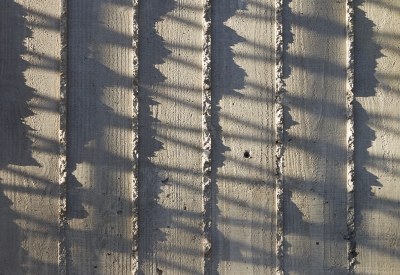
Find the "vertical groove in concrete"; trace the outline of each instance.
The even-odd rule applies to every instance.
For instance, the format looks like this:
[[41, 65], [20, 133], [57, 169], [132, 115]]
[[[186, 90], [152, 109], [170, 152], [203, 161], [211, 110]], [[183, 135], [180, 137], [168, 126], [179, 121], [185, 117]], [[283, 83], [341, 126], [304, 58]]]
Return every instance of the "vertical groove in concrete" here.
[[275, 8], [276, 10], [276, 50], [276, 59], [275, 68], [276, 72], [275, 95], [275, 114], [276, 148], [276, 215], [276, 231], [277, 229], [276, 236], [277, 240], [276, 245], [276, 255], [277, 259], [276, 266], [278, 275], [283, 275], [283, 198], [283, 177], [282, 173], [283, 163], [283, 109], [282, 102], [283, 70], [283, 29], [282, 12], [283, 0], [277, 0]]
[[210, 274], [211, 270], [211, 195], [211, 133], [211, 0], [203, 0], [203, 31], [202, 78], [202, 89], [203, 93], [202, 98], [202, 137], [203, 145], [202, 168], [203, 176], [202, 180], [203, 204], [203, 231], [204, 237], [203, 241], [204, 265], [204, 274]]
[[59, 66], [60, 74], [60, 102], [59, 108], [60, 118], [59, 141], [60, 148], [59, 167], [59, 194], [60, 198], [59, 219], [59, 249], [58, 253], [59, 275], [66, 275], [66, 236], [65, 231], [67, 203], [66, 199], [67, 193], [66, 179], [67, 177], [67, 157], [66, 153], [67, 139], [67, 65], [67, 42], [68, 38], [67, 33], [67, 0], [61, 0], [60, 32], [60, 68]]
[[354, 95], [353, 91], [354, 83], [354, 9], [353, 0], [347, 0], [346, 26], [347, 34], [347, 90], [346, 94], [347, 128], [347, 237], [348, 245], [347, 243], [348, 261], [348, 268], [349, 274], [354, 274], [354, 267], [356, 259], [355, 224], [354, 201], [354, 112], [353, 107]]
[[133, 70], [132, 74], [133, 82], [132, 89], [133, 93], [132, 112], [132, 132], [133, 166], [132, 168], [133, 172], [132, 195], [132, 254], [132, 274], [137, 275], [139, 270], [138, 261], [138, 237], [139, 233], [138, 220], [138, 212], [139, 214], [138, 205], [139, 192], [138, 168], [139, 147], [138, 120], [139, 111], [138, 94], [138, 70], [139, 68], [138, 51], [139, 27], [138, 22], [138, 4], [139, 0], [132, 0], [133, 8], [133, 34], [132, 38], [133, 58]]

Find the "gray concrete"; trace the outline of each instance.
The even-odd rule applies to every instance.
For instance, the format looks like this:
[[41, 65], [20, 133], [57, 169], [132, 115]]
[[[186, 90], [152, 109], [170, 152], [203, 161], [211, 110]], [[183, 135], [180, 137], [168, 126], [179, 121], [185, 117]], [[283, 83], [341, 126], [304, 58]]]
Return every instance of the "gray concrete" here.
[[0, 241], [0, 274], [57, 274], [58, 212], [58, 106], [59, 84], [58, 70], [59, 42], [58, 20], [59, 16], [59, 3], [55, 1], [38, 1], [21, 0], [17, 1], [5, 0], [0, 5], [0, 112], [0, 214], [1, 218]]
[[[400, 269], [399, 178], [399, 72], [400, 4], [395, 0], [354, 0], [354, 52], [351, 56], [351, 31], [346, 33], [347, 4], [352, 1], [286, 0], [157, 1], [153, 0], [139, 1], [136, 26], [134, 16], [135, 2], [128, 0], [3, 0], [0, 5], [0, 194], [0, 275], [35, 274], [155, 274], [213, 274], [332, 274], [398, 274]], [[61, 4], [68, 3], [68, 37], [62, 37]], [[58, 106], [65, 91], [68, 95], [66, 128], [63, 124], [63, 110]], [[136, 99], [139, 107], [138, 128], [136, 122]], [[59, 152], [66, 143], [67, 157]], [[211, 15], [203, 11], [211, 4]]]
[[69, 39], [68, 44], [68, 109], [67, 148], [68, 164], [67, 187], [67, 224], [66, 233], [67, 274], [131, 274], [132, 232], [131, 204], [132, 192], [132, 70], [133, 63], [132, 36], [132, 1], [93, 1], [71, 0], [68, 6]]
[[399, 183], [400, 169], [399, 163], [400, 155], [399, 108], [400, 104], [399, 83], [399, 68], [400, 6], [398, 1], [360, 1], [355, 1], [356, 7], [356, 56], [355, 94], [357, 101], [355, 110], [356, 144], [356, 209], [356, 238], [358, 255], [357, 259], [359, 263], [356, 267], [356, 274], [398, 274], [400, 269], [400, 248], [399, 243], [400, 225], [399, 221], [400, 217], [399, 207], [400, 195]]
[[274, 156], [275, 144], [274, 86], [275, 82], [274, 59], [275, 34], [274, 19], [275, 14], [273, 1], [242, 1], [236, 2], [228, 1], [214, 1], [212, 5], [212, 103], [212, 124], [214, 128], [212, 156], [213, 207], [212, 252], [213, 265], [211, 274], [275, 274], [275, 230], [275, 160]]
[[284, 269], [287, 274], [346, 274], [347, 266], [347, 244], [344, 238], [347, 233], [347, 206], [346, 173], [347, 166], [346, 117], [346, 1], [294, 1], [284, 1], [283, 22], [284, 47], [283, 74], [286, 91], [283, 96], [284, 106], [284, 211]]
[[202, 145], [202, 115], [201, 111], [202, 101], [202, 17], [203, 11], [201, 1], [190, 1], [178, 2], [170, 0], [161, 1], [140, 1], [139, 28], [139, 101], [140, 110], [139, 117], [139, 241], [139, 274], [202, 274], [203, 268], [202, 246], [203, 242], [202, 193], [202, 169], [201, 165]]

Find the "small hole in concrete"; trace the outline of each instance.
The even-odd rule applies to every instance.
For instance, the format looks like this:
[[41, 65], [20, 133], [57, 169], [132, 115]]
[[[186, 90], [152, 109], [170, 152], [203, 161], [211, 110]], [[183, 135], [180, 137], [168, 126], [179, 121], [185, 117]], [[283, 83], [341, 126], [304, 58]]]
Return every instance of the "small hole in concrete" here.
[[319, 242], [316, 242], [316, 245], [319, 245]]
[[244, 158], [249, 158], [250, 157], [250, 153], [247, 151], [245, 151], [244, 154]]

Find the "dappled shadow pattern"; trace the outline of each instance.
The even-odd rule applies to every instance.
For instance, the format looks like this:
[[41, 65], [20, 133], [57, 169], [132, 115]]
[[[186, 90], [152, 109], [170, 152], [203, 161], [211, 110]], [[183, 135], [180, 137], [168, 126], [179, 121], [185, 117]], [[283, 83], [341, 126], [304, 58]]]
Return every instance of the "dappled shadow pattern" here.
[[347, 233], [346, 200], [347, 196], [346, 183], [346, 160], [347, 156], [346, 143], [346, 43], [346, 2], [307, 1], [303, 4], [298, 1], [283, 0], [283, 33], [284, 63], [283, 74], [285, 85], [283, 96], [284, 106], [284, 144], [285, 150], [283, 176], [284, 174], [284, 258], [285, 274], [298, 273], [345, 274], [347, 270], [346, 243], [344, 237]]
[[[246, 73], [234, 60], [233, 46], [241, 42], [245, 42], [245, 39], [237, 34], [235, 30], [225, 25], [228, 20], [235, 15], [238, 10], [247, 10], [245, 1], [232, 1], [226, 0], [212, 3], [212, 53], [211, 57], [212, 75], [212, 83], [211, 87], [212, 93], [211, 121], [213, 129], [212, 136], [212, 153], [211, 157], [212, 161], [211, 181], [212, 195], [212, 247], [211, 245], [212, 271], [213, 274], [219, 274], [219, 265], [221, 261], [240, 261], [243, 256], [240, 250], [240, 244], [228, 238], [218, 229], [218, 225], [221, 227], [224, 222], [218, 223], [221, 212], [218, 206], [219, 189], [218, 184], [218, 170], [223, 167], [226, 159], [224, 154], [232, 149], [223, 144], [222, 135], [223, 130], [220, 124], [221, 112], [220, 102], [224, 96], [230, 96], [239, 98], [244, 95], [238, 91], [245, 87], [244, 81]], [[235, 255], [231, 255], [230, 251], [236, 251]]]
[[[130, 238], [131, 204], [130, 197], [131, 189], [132, 162], [130, 148], [130, 135], [132, 130], [131, 103], [132, 78], [129, 74], [129, 51], [119, 50], [132, 48], [132, 37], [128, 35], [129, 26], [115, 24], [129, 12], [118, 12], [132, 5], [131, 1], [80, 1], [68, 1], [68, 96], [67, 155], [68, 159], [67, 190], [67, 219], [66, 234], [67, 268], [68, 274], [99, 274], [95, 272], [107, 272], [116, 260], [129, 262], [131, 258], [132, 242]], [[117, 70], [112, 66], [119, 62]]]
[[157, 90], [152, 87], [164, 82], [166, 78], [157, 68], [158, 65], [163, 64], [166, 57], [172, 52], [166, 48], [163, 38], [157, 33], [156, 24], [163, 20], [163, 16], [172, 11], [176, 6], [175, 0], [168, 0], [164, 1], [150, 0], [150, 1], [139, 1], [139, 23], [140, 27], [139, 32], [139, 41], [140, 55], [139, 78], [139, 176], [139, 232], [147, 232], [139, 237], [139, 274], [145, 274], [152, 273], [163, 274], [163, 269], [159, 266], [154, 270], [148, 270], [149, 266], [145, 266], [144, 263], [154, 261], [158, 264], [165, 266], [172, 264], [163, 259], [157, 258], [157, 243], [167, 241], [167, 234], [161, 229], [171, 224], [173, 217], [178, 214], [165, 208], [159, 203], [160, 195], [165, 187], [170, 185], [170, 179], [167, 171], [153, 163], [152, 158], [156, 157], [156, 152], [163, 149], [163, 144], [155, 138], [157, 135], [156, 124], [161, 122], [153, 114], [152, 109], [160, 103], [156, 101], [152, 98], [157, 95]]
[[[39, 164], [32, 156], [32, 142], [29, 137], [29, 133], [35, 130], [26, 124], [26, 118], [34, 114], [29, 108], [29, 101], [35, 96], [35, 92], [31, 87], [27, 86], [24, 74], [30, 64], [22, 59], [22, 55], [28, 53], [25, 44], [25, 39], [31, 37], [31, 31], [27, 28], [26, 13], [22, 6], [11, 0], [3, 0], [0, 5], [0, 127], [0, 170], [5, 169], [8, 165], [25, 166], [39, 166]], [[26, 270], [22, 263], [27, 263], [28, 252], [21, 247], [22, 242], [26, 239], [22, 229], [14, 221], [22, 218], [21, 215], [14, 211], [13, 203], [4, 193], [3, 179], [0, 179], [0, 217], [1, 221], [0, 238], [0, 275], [17, 274], [25, 274]], [[7, 185], [8, 191], [17, 192], [17, 188]]]
[[[376, 89], [379, 83], [375, 75], [377, 64], [377, 59], [384, 56], [381, 52], [381, 47], [374, 40], [374, 30], [375, 24], [369, 19], [364, 11], [360, 8], [365, 2], [365, 0], [356, 0], [355, 3], [355, 64], [355, 86], [354, 91], [356, 98], [373, 97], [376, 95]], [[356, 197], [363, 198], [373, 196], [371, 189], [372, 186], [381, 186], [376, 176], [367, 171], [366, 167], [369, 157], [368, 148], [372, 147], [372, 143], [376, 138], [375, 132], [367, 124], [369, 119], [369, 115], [359, 102], [354, 102], [355, 124], [355, 153]], [[361, 209], [356, 206], [356, 219], [358, 226], [361, 221]]]
[[25, 123], [26, 118], [34, 114], [29, 108], [29, 102], [35, 95], [34, 90], [26, 85], [24, 73], [29, 66], [28, 62], [22, 59], [22, 55], [28, 53], [23, 41], [30, 36], [30, 31], [26, 26], [26, 13], [20, 5], [11, 0], [7, 0], [2, 4], [1, 11], [1, 28], [0, 67], [0, 126], [2, 130], [0, 134], [0, 167], [4, 167], [10, 164], [25, 166], [40, 166], [31, 156], [31, 149], [32, 141], [28, 138], [28, 133], [34, 130]]
[[[375, 75], [378, 59], [384, 56], [381, 52], [382, 47], [377, 44], [374, 40], [374, 32], [375, 24], [367, 16], [366, 12], [362, 10], [362, 6], [365, 4], [366, 0], [354, 0], [355, 14], [355, 38], [354, 47], [355, 77], [354, 92], [356, 99], [354, 103], [355, 153], [355, 216], [356, 238], [357, 241], [357, 234], [362, 235], [366, 233], [360, 232], [361, 226], [368, 217], [363, 217], [362, 213], [369, 210], [375, 209], [377, 205], [374, 200], [375, 196], [373, 189], [375, 187], [380, 189], [382, 185], [379, 181], [378, 177], [367, 170], [367, 166], [373, 161], [367, 149], [372, 148], [372, 144], [376, 139], [376, 133], [368, 125], [370, 116], [360, 102], [360, 99], [366, 97], [374, 97], [379, 83]], [[360, 262], [356, 259], [356, 265]], [[359, 245], [365, 245], [364, 242]]]

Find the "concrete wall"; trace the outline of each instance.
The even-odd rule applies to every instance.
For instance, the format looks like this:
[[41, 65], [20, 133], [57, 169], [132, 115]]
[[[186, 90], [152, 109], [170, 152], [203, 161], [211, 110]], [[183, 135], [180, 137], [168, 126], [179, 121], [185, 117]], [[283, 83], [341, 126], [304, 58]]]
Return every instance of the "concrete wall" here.
[[216, 1], [137, 0], [3, 0], [0, 4], [0, 175], [0, 275], [39, 274], [59, 275], [98, 274], [194, 274], [366, 274], [400, 274], [400, 186], [400, 134], [398, 127], [400, 96], [399, 80], [400, 2], [393, 0], [223, 0]]

